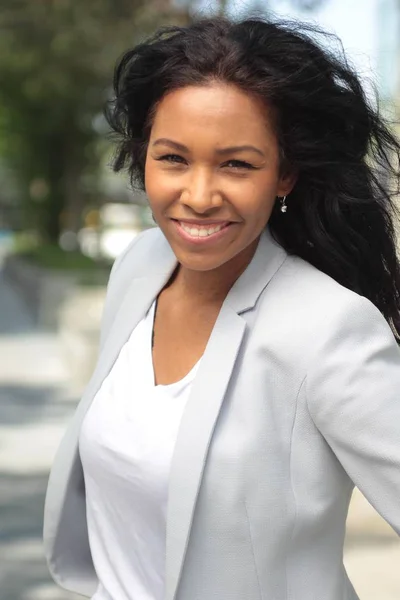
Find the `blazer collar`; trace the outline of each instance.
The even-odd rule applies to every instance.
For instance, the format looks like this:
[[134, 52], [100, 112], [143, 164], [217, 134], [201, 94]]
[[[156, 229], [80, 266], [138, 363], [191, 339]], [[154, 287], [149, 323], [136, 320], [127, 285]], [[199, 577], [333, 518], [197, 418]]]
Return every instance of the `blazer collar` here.
[[[247, 323], [240, 315], [254, 306], [258, 298], [286, 258], [286, 252], [273, 239], [267, 228], [261, 236], [255, 253], [250, 263], [231, 288], [222, 306], [196, 374], [180, 425], [171, 465], [168, 497], [166, 551], [166, 600], [175, 600], [182, 571], [197, 499], [215, 426], [240, 348]], [[96, 369], [79, 406], [75, 419], [79, 425], [104, 379], [110, 371], [123, 345], [169, 279], [177, 265], [177, 260], [169, 244], [160, 230], [156, 229], [138, 244], [132, 262], [135, 266], [135, 272], [116, 313], [114, 321], [106, 338]], [[143, 262], [139, 260], [138, 252], [143, 252]], [[129, 262], [129, 253], [125, 259]]]
[[[261, 234], [257, 248], [251, 261], [245, 270], [232, 287], [225, 300], [235, 312], [240, 313], [253, 307], [262, 291], [283, 262], [287, 255], [285, 250], [274, 240], [268, 227]], [[177, 260], [167, 240], [159, 228], [154, 228], [152, 246], [146, 250], [147, 256], [138, 269], [136, 264], [134, 279], [131, 287], [136, 287], [138, 278], [150, 282], [145, 287], [156, 291], [153, 297], [149, 298], [151, 304], [156, 296], [166, 284], [177, 266]], [[146, 294], [141, 293], [142, 297]]]
[[245, 270], [232, 287], [227, 296], [226, 301], [234, 311], [239, 314], [254, 307], [257, 300], [261, 293], [283, 263], [287, 255], [286, 251], [274, 240], [268, 228], [262, 233], [255, 253], [251, 261]]

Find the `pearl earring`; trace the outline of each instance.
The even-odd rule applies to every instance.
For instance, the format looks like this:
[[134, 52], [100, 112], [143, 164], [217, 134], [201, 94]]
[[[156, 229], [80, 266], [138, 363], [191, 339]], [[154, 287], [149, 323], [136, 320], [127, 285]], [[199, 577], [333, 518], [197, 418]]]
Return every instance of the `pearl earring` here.
[[282, 213], [286, 213], [287, 212], [286, 197], [287, 196], [285, 196], [280, 199], [281, 203], [281, 209], [280, 209]]

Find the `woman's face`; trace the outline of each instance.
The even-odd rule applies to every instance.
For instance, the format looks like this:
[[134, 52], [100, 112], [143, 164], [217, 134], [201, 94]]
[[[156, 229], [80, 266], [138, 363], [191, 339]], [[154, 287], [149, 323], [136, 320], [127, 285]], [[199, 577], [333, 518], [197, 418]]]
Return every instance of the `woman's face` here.
[[170, 93], [163, 98], [156, 111], [149, 140], [145, 168], [146, 193], [155, 219], [171, 246], [180, 264], [186, 268], [199, 271], [214, 270], [231, 261], [240, 261], [256, 243], [269, 218], [277, 196], [288, 195], [294, 184], [294, 176], [280, 175], [278, 142], [274, 131], [272, 118], [258, 100], [234, 86], [220, 83], [214, 83], [203, 87], [187, 87]]

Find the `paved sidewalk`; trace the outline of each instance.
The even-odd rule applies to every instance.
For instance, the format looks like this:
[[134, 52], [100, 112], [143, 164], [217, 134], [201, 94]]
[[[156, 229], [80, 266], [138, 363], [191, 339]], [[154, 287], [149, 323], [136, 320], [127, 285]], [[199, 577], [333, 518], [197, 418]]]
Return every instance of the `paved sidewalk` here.
[[[53, 584], [48, 574], [43, 555], [41, 542], [43, 505], [49, 469], [57, 446], [76, 405], [76, 398], [71, 395], [57, 337], [35, 330], [20, 299], [1, 277], [0, 272], [0, 531], [0, 600], [77, 600], [81, 598], [63, 591]], [[397, 537], [360, 496], [356, 496], [351, 508], [345, 560], [347, 569], [361, 600], [400, 600], [400, 543]]]
[[357, 489], [353, 495], [347, 523], [347, 534], [345, 550], [345, 565], [349, 576], [361, 600], [400, 600], [400, 540], [391, 528], [376, 512], [367, 502]]
[[67, 382], [67, 375], [61, 359], [56, 336], [36, 331], [21, 300], [3, 279], [0, 272], [0, 514], [0, 600], [76, 600], [80, 597], [61, 591], [50, 579], [43, 555], [42, 544], [43, 503], [50, 464], [66, 424], [76, 405], [76, 399], [69, 396]]

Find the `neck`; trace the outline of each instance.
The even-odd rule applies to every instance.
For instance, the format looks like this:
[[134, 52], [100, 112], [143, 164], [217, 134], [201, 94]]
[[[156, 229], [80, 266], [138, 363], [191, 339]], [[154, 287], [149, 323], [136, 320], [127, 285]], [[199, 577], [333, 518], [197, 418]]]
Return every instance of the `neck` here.
[[191, 270], [180, 264], [174, 274], [173, 279], [169, 285], [179, 294], [180, 298], [203, 305], [208, 304], [222, 303], [233, 285], [244, 271], [250, 262], [256, 250], [259, 238], [257, 238], [254, 242], [238, 255], [226, 263], [215, 269], [207, 271]]

